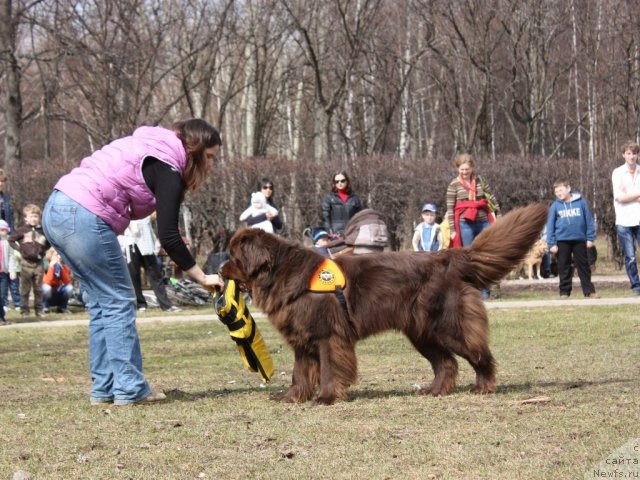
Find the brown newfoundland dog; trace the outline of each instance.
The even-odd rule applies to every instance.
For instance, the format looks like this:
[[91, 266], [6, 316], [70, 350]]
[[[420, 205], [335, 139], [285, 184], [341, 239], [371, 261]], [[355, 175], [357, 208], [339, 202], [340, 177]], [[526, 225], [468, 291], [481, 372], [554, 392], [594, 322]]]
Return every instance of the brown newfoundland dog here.
[[245, 283], [252, 293], [254, 303], [266, 313], [270, 321], [294, 350], [295, 358], [291, 386], [282, 399], [289, 402], [303, 402], [311, 400], [319, 387], [316, 403], [328, 404], [345, 399], [348, 387], [356, 380], [357, 370], [355, 343], [373, 334], [392, 329], [401, 331], [431, 364], [435, 376], [430, 386], [419, 390], [419, 394], [446, 395], [455, 388], [458, 367], [455, 355], [461, 356], [471, 364], [477, 376], [472, 392], [489, 393], [496, 391], [495, 362], [488, 345], [488, 317], [478, 289], [495, 284], [520, 263], [538, 238], [547, 216], [546, 205], [534, 204], [509, 213], [479, 235], [469, 248], [443, 250], [437, 253], [389, 252], [364, 255], [343, 255], [335, 260], [347, 279], [343, 297], [347, 305], [335, 293], [314, 293], [309, 290], [310, 280], [325, 258], [311, 249], [256, 229], [242, 229], [231, 238], [229, 260], [221, 269], [223, 277]]

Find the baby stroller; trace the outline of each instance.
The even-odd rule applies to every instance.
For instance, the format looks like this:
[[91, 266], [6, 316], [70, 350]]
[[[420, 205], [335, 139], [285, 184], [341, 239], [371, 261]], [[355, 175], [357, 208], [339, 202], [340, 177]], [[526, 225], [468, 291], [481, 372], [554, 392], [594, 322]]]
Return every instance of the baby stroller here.
[[371, 209], [364, 209], [354, 215], [347, 224], [345, 230], [344, 237], [333, 240], [329, 243], [328, 247], [329, 251], [333, 257], [346, 253], [361, 254], [381, 252], [389, 245], [389, 239], [388, 230], [382, 214], [375, 210]]

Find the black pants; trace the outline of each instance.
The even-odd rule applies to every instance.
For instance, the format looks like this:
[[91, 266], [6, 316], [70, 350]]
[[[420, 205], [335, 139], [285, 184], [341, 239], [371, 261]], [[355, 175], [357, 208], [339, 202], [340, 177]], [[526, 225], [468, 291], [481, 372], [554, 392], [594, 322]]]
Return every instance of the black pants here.
[[583, 293], [585, 296], [595, 292], [595, 289], [591, 281], [591, 271], [589, 265], [587, 254], [586, 241], [557, 241], [558, 248], [557, 257], [560, 295], [570, 295], [572, 288], [572, 278], [573, 274], [572, 259], [572, 255], [577, 269]]
[[173, 306], [167, 294], [162, 272], [158, 264], [157, 258], [154, 254], [148, 255], [142, 255], [136, 245], [132, 245], [129, 249], [131, 260], [128, 264], [129, 271], [136, 294], [137, 304], [137, 308], [147, 307], [147, 303], [142, 293], [141, 280], [141, 268], [144, 268], [145, 272], [160, 306], [161, 310], [168, 310]]

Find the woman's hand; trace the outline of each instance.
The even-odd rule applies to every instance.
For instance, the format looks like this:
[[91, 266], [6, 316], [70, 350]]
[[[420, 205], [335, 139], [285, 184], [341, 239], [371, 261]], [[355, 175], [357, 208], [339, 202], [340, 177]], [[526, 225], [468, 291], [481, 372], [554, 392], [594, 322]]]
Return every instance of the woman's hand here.
[[219, 275], [216, 274], [204, 275], [204, 280], [201, 285], [211, 290], [219, 288], [221, 289], [224, 288], [224, 283]]
[[456, 232], [454, 231], [453, 230], [450, 234], [450, 238], [451, 240], [455, 239], [456, 236]]
[[199, 266], [195, 265], [186, 272], [189, 276], [199, 284], [204, 287], [213, 292], [216, 288], [224, 289], [224, 283], [220, 276], [216, 274], [212, 274], [206, 275], [203, 271]]

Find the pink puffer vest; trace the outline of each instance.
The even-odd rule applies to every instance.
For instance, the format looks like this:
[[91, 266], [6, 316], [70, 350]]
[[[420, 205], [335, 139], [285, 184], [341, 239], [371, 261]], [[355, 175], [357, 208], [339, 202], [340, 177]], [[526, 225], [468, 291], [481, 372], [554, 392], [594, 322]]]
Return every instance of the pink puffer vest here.
[[82, 160], [81, 164], [59, 180], [54, 188], [61, 191], [109, 224], [117, 234], [122, 234], [129, 224], [131, 219], [140, 219], [146, 217], [156, 209], [156, 199], [145, 183], [142, 173], [142, 163], [145, 157], [152, 156], [172, 166], [183, 176], [186, 163], [186, 154], [183, 144], [173, 131], [160, 127], [140, 127], [130, 136], [116, 140]]

